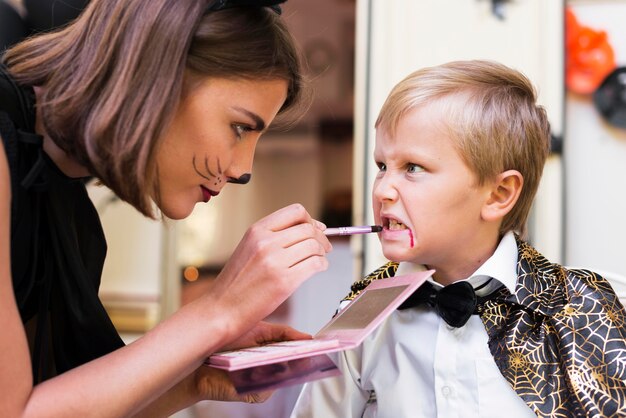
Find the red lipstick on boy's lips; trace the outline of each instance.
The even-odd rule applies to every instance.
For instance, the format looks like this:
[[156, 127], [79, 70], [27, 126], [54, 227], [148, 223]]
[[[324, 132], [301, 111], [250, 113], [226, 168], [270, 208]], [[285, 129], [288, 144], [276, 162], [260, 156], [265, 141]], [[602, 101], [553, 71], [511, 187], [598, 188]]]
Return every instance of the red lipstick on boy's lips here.
[[199, 186], [201, 187], [203, 200], [205, 203], [209, 201], [212, 196], [216, 196], [220, 193], [215, 191], [214, 191], [204, 187], [205, 186]]

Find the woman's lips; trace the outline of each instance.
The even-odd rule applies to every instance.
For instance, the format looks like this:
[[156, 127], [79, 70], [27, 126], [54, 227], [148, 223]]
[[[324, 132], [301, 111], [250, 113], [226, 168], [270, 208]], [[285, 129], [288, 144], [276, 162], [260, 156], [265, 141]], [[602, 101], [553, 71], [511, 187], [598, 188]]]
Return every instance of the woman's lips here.
[[214, 191], [207, 188], [203, 186], [199, 186], [201, 187], [203, 200], [205, 203], [209, 201], [210, 200], [212, 196], [216, 196], [220, 193], [218, 191]]

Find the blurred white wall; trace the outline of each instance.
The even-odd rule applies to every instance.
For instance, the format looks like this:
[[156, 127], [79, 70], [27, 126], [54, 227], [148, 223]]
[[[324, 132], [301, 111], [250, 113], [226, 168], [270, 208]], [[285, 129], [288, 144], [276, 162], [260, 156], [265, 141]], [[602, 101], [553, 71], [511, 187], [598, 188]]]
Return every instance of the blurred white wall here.
[[[570, 92], [567, 97], [566, 132], [564, 151], [566, 182], [566, 246], [566, 259], [568, 264], [594, 269], [606, 270], [626, 275], [626, 261], [623, 241], [626, 234], [626, 152], [626, 130], [611, 126], [602, 119], [593, 104], [591, 95], [579, 95]], [[626, 0], [596, 0], [592, 1], [571, 1], [571, 6], [580, 24], [608, 32], [608, 40], [614, 51], [617, 66], [626, 66]]]
[[108, 247], [99, 294], [102, 301], [114, 323], [122, 332], [142, 332], [153, 327], [158, 321], [174, 312], [180, 304], [179, 270], [174, 265], [175, 255], [171, 248], [175, 245], [176, 233], [175, 225], [146, 218], [128, 204], [116, 198], [111, 190], [104, 186], [90, 184], [87, 190], [99, 213]]

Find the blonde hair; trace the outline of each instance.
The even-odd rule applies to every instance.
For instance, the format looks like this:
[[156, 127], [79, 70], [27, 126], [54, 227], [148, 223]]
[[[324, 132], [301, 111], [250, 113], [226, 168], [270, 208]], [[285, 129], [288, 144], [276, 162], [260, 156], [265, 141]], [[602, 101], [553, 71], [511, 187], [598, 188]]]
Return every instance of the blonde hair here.
[[46, 132], [57, 145], [86, 168], [103, 183], [145, 215], [154, 217], [153, 198], [158, 198], [158, 170], [155, 157], [160, 140], [178, 105], [183, 89], [183, 81], [188, 76], [195, 80], [199, 77], [219, 77], [251, 79], [287, 79], [288, 95], [281, 112], [294, 107], [300, 100], [302, 83], [299, 58], [292, 38], [276, 13], [267, 7], [242, 7], [206, 13], [207, 0], [93, 0], [72, 24], [57, 31], [34, 37], [15, 46], [5, 54], [4, 59], [12, 75], [20, 84], [45, 87], [43, 96], [38, 104]]
[[550, 128], [545, 109], [536, 104], [537, 96], [532, 83], [521, 73], [501, 64], [489, 61], [474, 60], [452, 62], [419, 70], [411, 74], [395, 86], [386, 100], [379, 114], [375, 126], [393, 133], [402, 117], [411, 110], [454, 95], [465, 99], [449, 102], [444, 123], [450, 131], [460, 155], [468, 166], [477, 176], [480, 185], [507, 170], [517, 170], [523, 175], [524, 183], [517, 203], [502, 221], [500, 234], [515, 230], [523, 236], [526, 232], [526, 223], [541, 177], [544, 165], [550, 149]]

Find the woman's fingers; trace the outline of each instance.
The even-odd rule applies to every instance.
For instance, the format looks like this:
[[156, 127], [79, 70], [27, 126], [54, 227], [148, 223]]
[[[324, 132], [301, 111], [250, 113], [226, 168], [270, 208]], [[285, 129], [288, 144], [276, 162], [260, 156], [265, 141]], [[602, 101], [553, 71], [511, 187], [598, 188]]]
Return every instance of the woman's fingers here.
[[[289, 268], [302, 261], [315, 256], [323, 256], [332, 250], [332, 245], [323, 232], [326, 227], [321, 223], [300, 213], [301, 205], [292, 205], [286, 213], [296, 217], [287, 222], [273, 222], [274, 216], [265, 218], [263, 222], [254, 225], [251, 229], [251, 240], [256, 239], [252, 235], [256, 235], [257, 245], [254, 252], [262, 257], [280, 256], [284, 268]], [[268, 234], [262, 229], [265, 222], [273, 227], [273, 232]], [[291, 225], [280, 230], [276, 228], [278, 224], [283, 225]], [[279, 211], [272, 215], [280, 216], [286, 212]], [[320, 265], [321, 270], [326, 268]]]
[[227, 351], [247, 347], [256, 346], [278, 341], [292, 340], [311, 339], [312, 337], [310, 334], [304, 333], [286, 325], [280, 324], [275, 324], [261, 321], [252, 329], [235, 340], [221, 348], [219, 351]]
[[319, 228], [310, 223], [300, 223], [302, 224], [295, 225], [287, 229], [277, 232], [279, 238], [284, 242], [284, 248], [294, 245], [306, 240], [313, 239], [320, 244], [324, 250], [324, 253], [328, 252], [332, 250], [332, 246], [322, 229]]
[[325, 257], [319, 256], [312, 256], [298, 262], [290, 267], [289, 271], [290, 275], [294, 280], [298, 282], [297, 285], [298, 286], [311, 276], [308, 275], [309, 272], [319, 273], [328, 269], [328, 261]]
[[[326, 254], [330, 249], [330, 243], [326, 243], [325, 235], [321, 242], [314, 236], [283, 231], [279, 233], [275, 233], [272, 242], [264, 242], [253, 250], [251, 262], [265, 277], [265, 281], [275, 279], [288, 281], [288, 285], [294, 290], [300, 283], [316, 273], [326, 270], [328, 266]], [[296, 265], [300, 268], [293, 269]]]
[[274, 393], [270, 391], [241, 394], [237, 393], [232, 381], [224, 370], [213, 368], [206, 365], [202, 365], [196, 370], [194, 378], [197, 392], [202, 399], [222, 401], [229, 401], [253, 403], [258, 403], [266, 401]]
[[[269, 274], [276, 269], [287, 269], [311, 257], [319, 256], [324, 257], [326, 253], [332, 250], [332, 245], [323, 232], [325, 225], [311, 218], [301, 205], [295, 204], [279, 210], [257, 222], [249, 229], [243, 239], [241, 248], [232, 256], [236, 257], [241, 253], [246, 255], [251, 263], [257, 264], [259, 268]], [[308, 263], [316, 268], [312, 273], [326, 269], [326, 263]]]
[[272, 231], [280, 231], [290, 227], [304, 223], [309, 223], [323, 230], [326, 227], [321, 222], [314, 220], [301, 204], [296, 203], [282, 208], [263, 218], [255, 224]]
[[301, 205], [294, 204], [273, 213], [262, 219], [249, 228], [244, 237], [221, 272], [212, 289], [212, 295], [207, 295], [224, 310], [233, 313], [232, 322], [229, 326], [232, 337], [239, 335], [267, 316], [308, 278], [328, 267], [326, 254], [333, 248], [323, 232], [325, 225], [313, 219]]
[[268, 230], [280, 234], [274, 237], [285, 240], [284, 246], [286, 247], [303, 240], [313, 237], [323, 244], [328, 252], [332, 249], [330, 242], [323, 232], [327, 228], [324, 224], [312, 218], [302, 205], [298, 204], [293, 204], [277, 211], [258, 221], [251, 229], [259, 233]]

